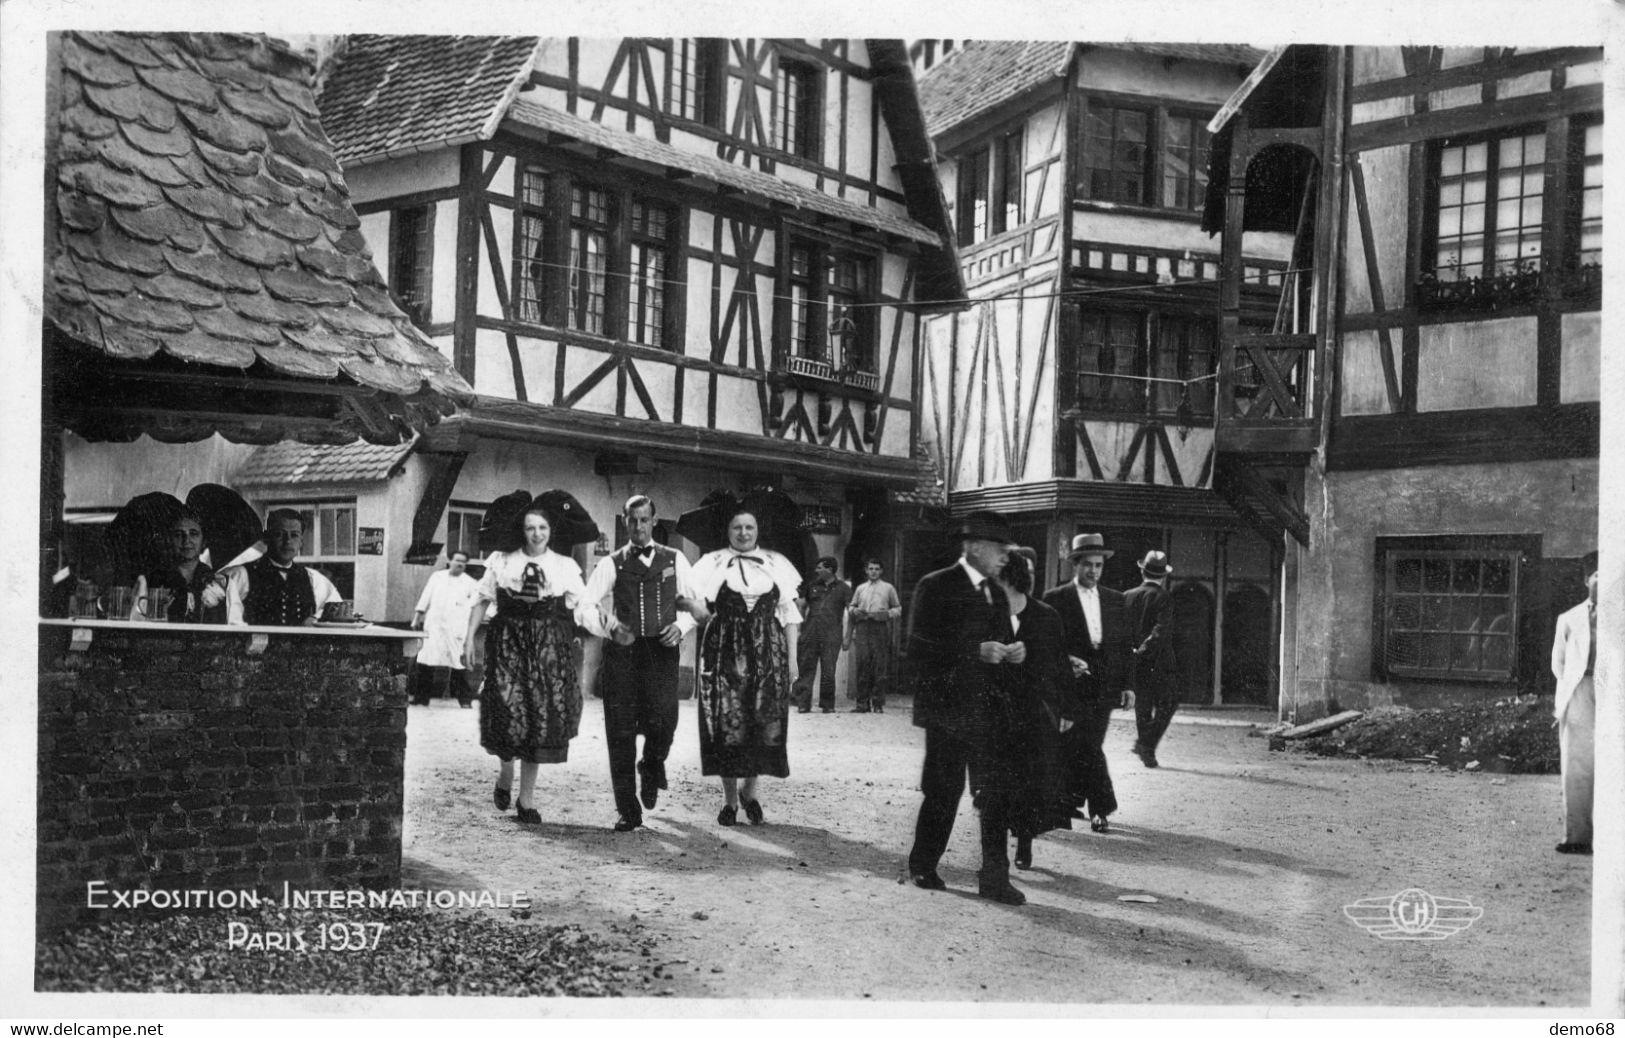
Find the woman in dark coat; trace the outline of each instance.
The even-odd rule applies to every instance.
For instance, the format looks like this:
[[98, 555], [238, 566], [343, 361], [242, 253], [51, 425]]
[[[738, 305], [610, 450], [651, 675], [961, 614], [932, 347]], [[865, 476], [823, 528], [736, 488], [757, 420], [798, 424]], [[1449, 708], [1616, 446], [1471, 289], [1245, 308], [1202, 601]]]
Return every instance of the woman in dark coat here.
[[1033, 564], [1036, 554], [1030, 547], [1014, 550], [997, 578], [1009, 601], [1016, 638], [1027, 647], [1023, 662], [1003, 668], [1008, 748], [1005, 754], [1009, 826], [1017, 838], [1016, 867], [1031, 868], [1033, 837], [1052, 829], [1070, 828], [1071, 809], [1065, 793], [1064, 757], [1058, 736], [1078, 713], [1067, 672], [1061, 616], [1052, 608], [1030, 594], [1034, 585]]
[[786, 742], [790, 698], [801, 615], [794, 601], [802, 579], [787, 557], [758, 546], [757, 518], [750, 510], [734, 509], [727, 522], [729, 547], [705, 554], [692, 568], [692, 585], [711, 613], [700, 642], [699, 724], [702, 774], [720, 776], [726, 803], [718, 815], [719, 825], [734, 826], [741, 805], [752, 824], [761, 824], [765, 816], [756, 795], [756, 777], [765, 774], [781, 778], [789, 776]]

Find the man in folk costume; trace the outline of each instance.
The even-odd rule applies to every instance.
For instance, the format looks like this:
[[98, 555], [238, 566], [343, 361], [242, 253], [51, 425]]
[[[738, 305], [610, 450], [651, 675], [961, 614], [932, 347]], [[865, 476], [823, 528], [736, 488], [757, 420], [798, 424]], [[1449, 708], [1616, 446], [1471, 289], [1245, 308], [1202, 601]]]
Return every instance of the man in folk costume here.
[[255, 561], [226, 569], [226, 603], [228, 624], [283, 626], [315, 625], [327, 603], [343, 602], [343, 597], [325, 575], [294, 562], [302, 548], [303, 520], [296, 510], [284, 508], [272, 511], [267, 518], [263, 537], [267, 551]]
[[1147, 768], [1159, 767], [1155, 750], [1167, 730], [1178, 704], [1175, 655], [1172, 640], [1172, 597], [1165, 587], [1171, 568], [1166, 553], [1152, 550], [1138, 562], [1143, 584], [1124, 594], [1133, 646], [1130, 662], [1131, 677], [1127, 686], [1133, 690], [1136, 714], [1137, 738], [1133, 751]]
[[[618, 813], [615, 832], [630, 832], [642, 824], [642, 810], [656, 807], [659, 791], [667, 788], [665, 765], [678, 722], [678, 674], [681, 640], [696, 625], [687, 605], [694, 599], [688, 561], [682, 553], [653, 543], [656, 506], [646, 495], [633, 495], [622, 508], [629, 542], [600, 561], [588, 581], [583, 618], [590, 633], [606, 638], [600, 679], [611, 780]], [[637, 760], [637, 736], [644, 736], [642, 759]]]
[[1560, 759], [1565, 819], [1563, 839], [1554, 849], [1561, 854], [1592, 854], [1594, 780], [1596, 623], [1597, 575], [1594, 571], [1587, 579], [1588, 600], [1562, 613], [1557, 620], [1551, 666], [1557, 681], [1554, 712], [1558, 722]]
[[1098, 532], [1075, 535], [1068, 558], [1074, 569], [1074, 580], [1047, 592], [1042, 599], [1061, 615], [1064, 632], [1063, 650], [1067, 653], [1075, 689], [1085, 708], [1079, 723], [1062, 737], [1074, 803], [1085, 809], [1095, 832], [1108, 830], [1108, 818], [1118, 807], [1103, 747], [1113, 709], [1124, 704], [1123, 668], [1130, 649], [1130, 631], [1123, 594], [1100, 585], [1105, 559], [1113, 555]]
[[462, 660], [469, 615], [478, 589], [478, 582], [466, 572], [469, 553], [459, 550], [449, 554], [447, 569], [432, 573], [416, 605], [412, 628], [425, 631], [426, 637], [416, 659], [411, 703], [426, 706], [443, 681], [465, 709], [472, 707], [471, 694]]
[[925, 729], [925, 752], [921, 782], [922, 800], [908, 862], [911, 881], [924, 890], [942, 890], [946, 885], [936, 868], [946, 849], [969, 772], [978, 799], [981, 843], [978, 895], [1003, 904], [1020, 905], [1027, 899], [1009, 882], [1008, 831], [1008, 797], [999, 784], [1010, 762], [993, 758], [1002, 742], [995, 731], [998, 716], [1006, 711], [1003, 669], [1025, 661], [1026, 647], [1014, 639], [1007, 598], [993, 577], [1001, 571], [1014, 545], [1008, 523], [999, 513], [985, 510], [968, 514], [955, 529], [963, 552], [956, 564], [923, 576], [913, 591], [907, 650], [916, 675], [913, 724]]

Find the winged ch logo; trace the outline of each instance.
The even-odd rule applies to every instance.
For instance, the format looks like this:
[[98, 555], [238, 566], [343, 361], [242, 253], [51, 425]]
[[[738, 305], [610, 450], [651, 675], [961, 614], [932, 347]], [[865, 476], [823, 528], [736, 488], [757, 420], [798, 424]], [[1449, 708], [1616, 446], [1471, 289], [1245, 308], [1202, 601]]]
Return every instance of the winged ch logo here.
[[1409, 888], [1391, 896], [1364, 898], [1344, 907], [1343, 911], [1350, 920], [1374, 936], [1386, 940], [1442, 940], [1468, 928], [1483, 915], [1484, 909], [1465, 899], [1434, 896], [1419, 888]]

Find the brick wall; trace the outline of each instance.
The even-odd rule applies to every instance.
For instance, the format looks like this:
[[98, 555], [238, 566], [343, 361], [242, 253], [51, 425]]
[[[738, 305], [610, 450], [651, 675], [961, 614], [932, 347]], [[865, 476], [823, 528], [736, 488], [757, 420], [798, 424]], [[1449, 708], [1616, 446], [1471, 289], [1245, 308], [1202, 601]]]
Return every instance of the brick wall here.
[[95, 628], [88, 649], [69, 650], [70, 627], [40, 625], [38, 788], [38, 917], [41, 933], [100, 914], [86, 908], [87, 883], [101, 880], [110, 888], [164, 890], [232, 889], [279, 893], [284, 880], [296, 887], [392, 887], [399, 883], [406, 714], [406, 658], [399, 637], [303, 632], [272, 633], [262, 654], [250, 655], [248, 632], [129, 624]]

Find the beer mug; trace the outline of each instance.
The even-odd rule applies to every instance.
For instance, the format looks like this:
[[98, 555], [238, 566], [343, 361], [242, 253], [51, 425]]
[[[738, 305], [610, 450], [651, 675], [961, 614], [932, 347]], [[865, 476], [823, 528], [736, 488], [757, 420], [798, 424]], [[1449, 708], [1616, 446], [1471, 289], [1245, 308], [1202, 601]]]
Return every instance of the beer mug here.
[[174, 596], [173, 590], [169, 588], [149, 588], [148, 594], [145, 598], [138, 600], [137, 607], [148, 622], [168, 622], [169, 612]]
[[101, 601], [106, 619], [123, 621], [130, 619], [137, 600], [134, 589], [127, 586], [116, 586], [108, 589]]
[[99, 615], [98, 605], [99, 589], [95, 583], [87, 580], [77, 580], [69, 604], [69, 616], [73, 619], [96, 619]]

